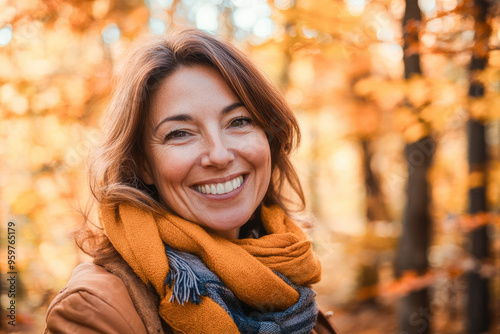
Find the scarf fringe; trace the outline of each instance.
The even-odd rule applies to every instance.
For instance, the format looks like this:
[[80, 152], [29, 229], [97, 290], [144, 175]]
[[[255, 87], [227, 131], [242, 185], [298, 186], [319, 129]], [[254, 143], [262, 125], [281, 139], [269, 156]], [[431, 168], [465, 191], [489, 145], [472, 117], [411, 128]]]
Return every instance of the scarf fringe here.
[[204, 296], [208, 294], [204, 285], [196, 274], [191, 268], [189, 264], [178, 253], [165, 244], [165, 251], [167, 255], [170, 270], [165, 280], [164, 285], [168, 284], [168, 285], [172, 290], [172, 295], [169, 302], [176, 302], [183, 306], [185, 302], [189, 301], [197, 305], [201, 302], [200, 295]]

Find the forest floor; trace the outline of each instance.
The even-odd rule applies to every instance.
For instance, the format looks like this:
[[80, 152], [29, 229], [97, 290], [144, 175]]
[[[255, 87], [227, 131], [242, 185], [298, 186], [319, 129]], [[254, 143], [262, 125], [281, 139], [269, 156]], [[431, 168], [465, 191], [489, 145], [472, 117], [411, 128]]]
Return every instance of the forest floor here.
[[[319, 300], [320, 308], [325, 312], [332, 310], [333, 314], [330, 319], [340, 334], [384, 334], [395, 333], [399, 334], [397, 323], [397, 299], [392, 300], [385, 300], [376, 304], [352, 304], [341, 308], [335, 307], [328, 307], [327, 303], [323, 303]], [[414, 324], [418, 327], [417, 332], [423, 331], [429, 323], [430, 318], [431, 333], [436, 334], [461, 334], [466, 333], [463, 312], [458, 312], [455, 310], [434, 310], [432, 315], [423, 312], [414, 318]], [[500, 322], [493, 319], [500, 319], [500, 311], [497, 307], [492, 317], [493, 323], [491, 327], [490, 334], [496, 334], [500, 333]]]

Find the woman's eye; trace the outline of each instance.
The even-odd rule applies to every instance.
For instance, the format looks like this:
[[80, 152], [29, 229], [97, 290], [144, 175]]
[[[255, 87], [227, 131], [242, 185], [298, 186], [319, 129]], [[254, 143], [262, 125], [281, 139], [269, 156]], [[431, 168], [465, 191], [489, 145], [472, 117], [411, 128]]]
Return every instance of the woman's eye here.
[[177, 139], [186, 137], [190, 134], [188, 132], [180, 130], [174, 130], [166, 135], [165, 140], [166, 141], [173, 139]]
[[230, 126], [233, 127], [241, 127], [250, 124], [252, 121], [252, 119], [248, 117], [238, 117], [231, 122]]

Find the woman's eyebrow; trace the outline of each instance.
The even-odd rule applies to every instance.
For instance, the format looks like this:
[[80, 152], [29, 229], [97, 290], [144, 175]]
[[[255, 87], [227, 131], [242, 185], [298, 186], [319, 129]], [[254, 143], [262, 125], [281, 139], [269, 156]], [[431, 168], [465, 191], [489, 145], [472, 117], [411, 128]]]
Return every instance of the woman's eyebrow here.
[[[175, 121], [186, 122], [193, 121], [193, 117], [187, 114], [178, 114], [180, 115], [176, 115], [168, 117], [167, 117], [157, 124], [155, 128], [154, 127], [153, 135], [163, 123], [170, 121]], [[233, 110], [244, 106], [244, 104], [240, 102], [236, 102], [227, 106], [222, 109], [221, 114], [224, 115], [232, 111]]]
[[193, 119], [190, 115], [186, 114], [178, 114], [180, 115], [176, 115], [168, 117], [164, 119], [156, 125], [155, 130], [154, 128], [153, 135], [163, 123], [170, 121], [178, 121], [185, 122], [192, 121]]
[[224, 115], [230, 112], [235, 109], [239, 108], [240, 107], [244, 107], [244, 104], [240, 102], [235, 102], [226, 107], [222, 109], [221, 114]]

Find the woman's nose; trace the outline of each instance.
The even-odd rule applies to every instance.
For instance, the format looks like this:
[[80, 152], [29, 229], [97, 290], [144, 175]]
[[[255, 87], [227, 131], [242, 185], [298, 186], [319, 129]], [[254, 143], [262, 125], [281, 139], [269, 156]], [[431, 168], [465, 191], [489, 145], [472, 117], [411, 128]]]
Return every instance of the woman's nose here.
[[203, 156], [201, 160], [201, 165], [204, 167], [212, 167], [222, 168], [226, 167], [229, 163], [233, 161], [235, 157], [233, 153], [229, 148], [225, 139], [221, 133], [215, 133], [210, 135], [207, 139], [206, 147], [206, 151]]

